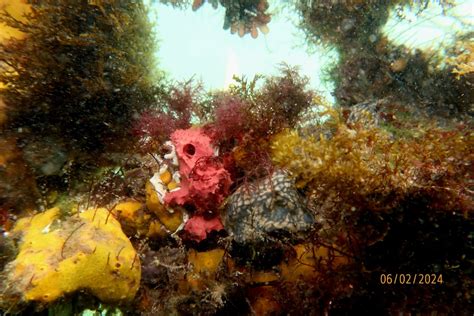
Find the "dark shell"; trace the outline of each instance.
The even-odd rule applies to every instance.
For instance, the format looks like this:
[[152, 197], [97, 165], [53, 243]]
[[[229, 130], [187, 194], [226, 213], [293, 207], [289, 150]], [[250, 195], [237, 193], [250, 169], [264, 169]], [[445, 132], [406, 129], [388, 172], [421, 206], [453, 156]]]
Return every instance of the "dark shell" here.
[[225, 226], [237, 242], [245, 242], [254, 241], [262, 239], [269, 233], [279, 231], [294, 233], [306, 231], [313, 225], [314, 219], [306, 207], [303, 199], [298, 192], [293, 181], [286, 172], [280, 170], [275, 172], [269, 177], [248, 185], [244, 185], [235, 191], [229, 199], [227, 210], [224, 216]]

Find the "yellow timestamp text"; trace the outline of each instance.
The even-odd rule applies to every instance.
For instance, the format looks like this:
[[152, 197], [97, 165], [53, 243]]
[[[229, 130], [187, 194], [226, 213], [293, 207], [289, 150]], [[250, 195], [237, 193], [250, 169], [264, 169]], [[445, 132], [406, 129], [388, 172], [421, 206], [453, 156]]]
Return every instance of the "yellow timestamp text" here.
[[442, 274], [415, 273], [402, 273], [388, 274], [382, 273], [380, 276], [380, 284], [387, 285], [394, 285], [398, 284], [405, 285], [430, 285], [443, 284], [443, 278]]

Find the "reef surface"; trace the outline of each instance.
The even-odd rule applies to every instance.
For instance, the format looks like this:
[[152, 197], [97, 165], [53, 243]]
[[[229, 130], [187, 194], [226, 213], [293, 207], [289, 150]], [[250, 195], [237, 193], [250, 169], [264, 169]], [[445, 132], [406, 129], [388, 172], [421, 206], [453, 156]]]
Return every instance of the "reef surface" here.
[[[7, 314], [87, 315], [100, 313], [119, 315], [233, 315], [445, 314], [472, 315], [472, 288], [474, 185], [473, 178], [474, 144], [472, 94], [473, 70], [472, 33], [462, 34], [442, 59], [392, 43], [380, 32], [391, 11], [407, 6], [420, 11], [428, 1], [382, 1], [378, 6], [356, 1], [341, 3], [296, 1], [292, 4], [311, 45], [333, 45], [341, 57], [329, 74], [335, 85], [335, 106], [324, 100], [293, 67], [281, 64], [279, 75], [235, 78], [235, 83], [223, 91], [206, 91], [196, 82], [175, 83], [158, 70], [153, 56], [157, 45], [143, 1], [60, 1], [46, 0], [8, 5], [0, 15], [1, 31], [10, 36], [0, 42], [0, 311]], [[241, 36], [267, 34], [271, 25], [269, 4], [265, 1], [209, 1], [214, 7], [225, 7], [224, 28]], [[205, 1], [168, 1], [171, 5], [198, 10]]]

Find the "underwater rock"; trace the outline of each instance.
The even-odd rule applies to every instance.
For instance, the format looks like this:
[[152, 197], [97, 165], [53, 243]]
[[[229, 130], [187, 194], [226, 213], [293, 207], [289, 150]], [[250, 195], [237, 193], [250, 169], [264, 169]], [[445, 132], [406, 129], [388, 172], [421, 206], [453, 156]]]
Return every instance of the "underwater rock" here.
[[342, 107], [343, 111], [343, 115], [348, 126], [360, 125], [367, 129], [372, 128], [379, 128], [388, 131], [390, 126], [400, 129], [404, 127], [408, 129], [410, 125], [423, 120], [434, 120], [434, 118], [429, 118], [425, 113], [412, 103], [400, 102], [393, 98], [388, 97], [386, 98], [369, 100], [367, 101], [361, 102], [349, 107]]
[[2, 289], [6, 298], [17, 297], [26, 302], [33, 301], [44, 303], [52, 302], [64, 295], [73, 293], [79, 290], [86, 290], [104, 302], [114, 302], [129, 301], [133, 299], [139, 286], [141, 272], [140, 261], [138, 256], [127, 237], [123, 234], [119, 222], [113, 218], [105, 208], [91, 209], [65, 219], [60, 219], [60, 208], [53, 208], [41, 213], [18, 221], [12, 233], [21, 236], [21, 240], [19, 244], [19, 253], [15, 260], [9, 263], [6, 268], [6, 288]]
[[36, 139], [29, 142], [23, 149], [23, 155], [26, 162], [40, 175], [50, 176], [60, 174], [62, 168], [67, 160], [67, 156], [65, 152], [65, 148], [60, 144], [60, 141], [53, 138], [48, 137], [41, 139]]
[[361, 1], [299, 1], [294, 4], [301, 15], [301, 22], [300, 27], [310, 36], [311, 40], [324, 44], [330, 43], [338, 48], [345, 48], [360, 44], [368, 46], [374, 34], [379, 34], [382, 27], [386, 22], [389, 16], [389, 9], [397, 4], [398, 1], [388, 1], [372, 3]]
[[294, 181], [290, 178], [286, 172], [279, 170], [269, 177], [251, 184], [239, 188], [229, 199], [229, 205], [225, 214], [225, 227], [233, 234], [234, 238], [237, 242], [245, 242], [262, 240], [270, 233], [278, 231], [282, 231], [292, 233], [302, 232], [309, 229], [315, 220], [305, 207], [301, 198], [295, 187]]

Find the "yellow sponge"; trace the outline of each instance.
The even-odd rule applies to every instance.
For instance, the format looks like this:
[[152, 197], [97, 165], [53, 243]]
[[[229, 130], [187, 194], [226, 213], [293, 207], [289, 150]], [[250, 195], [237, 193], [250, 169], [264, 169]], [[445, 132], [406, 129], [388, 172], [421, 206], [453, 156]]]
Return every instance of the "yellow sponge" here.
[[209, 251], [203, 252], [198, 252], [192, 248], [188, 253], [188, 262], [192, 265], [192, 270], [186, 275], [187, 286], [192, 289], [197, 290], [202, 290], [205, 286], [207, 282], [214, 280], [215, 275], [219, 266], [223, 260], [224, 255], [225, 251], [222, 249], [214, 249]]
[[133, 300], [139, 286], [141, 271], [139, 259], [132, 245], [121, 229], [119, 222], [113, 218], [105, 208], [91, 209], [65, 219], [59, 220], [59, 208], [53, 208], [41, 213], [18, 221], [12, 233], [22, 235], [17, 258], [8, 265], [7, 283], [10, 284], [6, 292], [15, 295], [21, 294], [24, 301], [39, 301], [45, 303], [51, 302], [66, 294], [81, 290], [86, 290], [105, 302], [115, 302]]
[[161, 203], [157, 193], [152, 182], [148, 181], [145, 188], [146, 192], [146, 202], [147, 208], [151, 211], [156, 215], [163, 226], [172, 233], [176, 231], [180, 227], [183, 222], [183, 213], [179, 208], [171, 209], [166, 207]]

